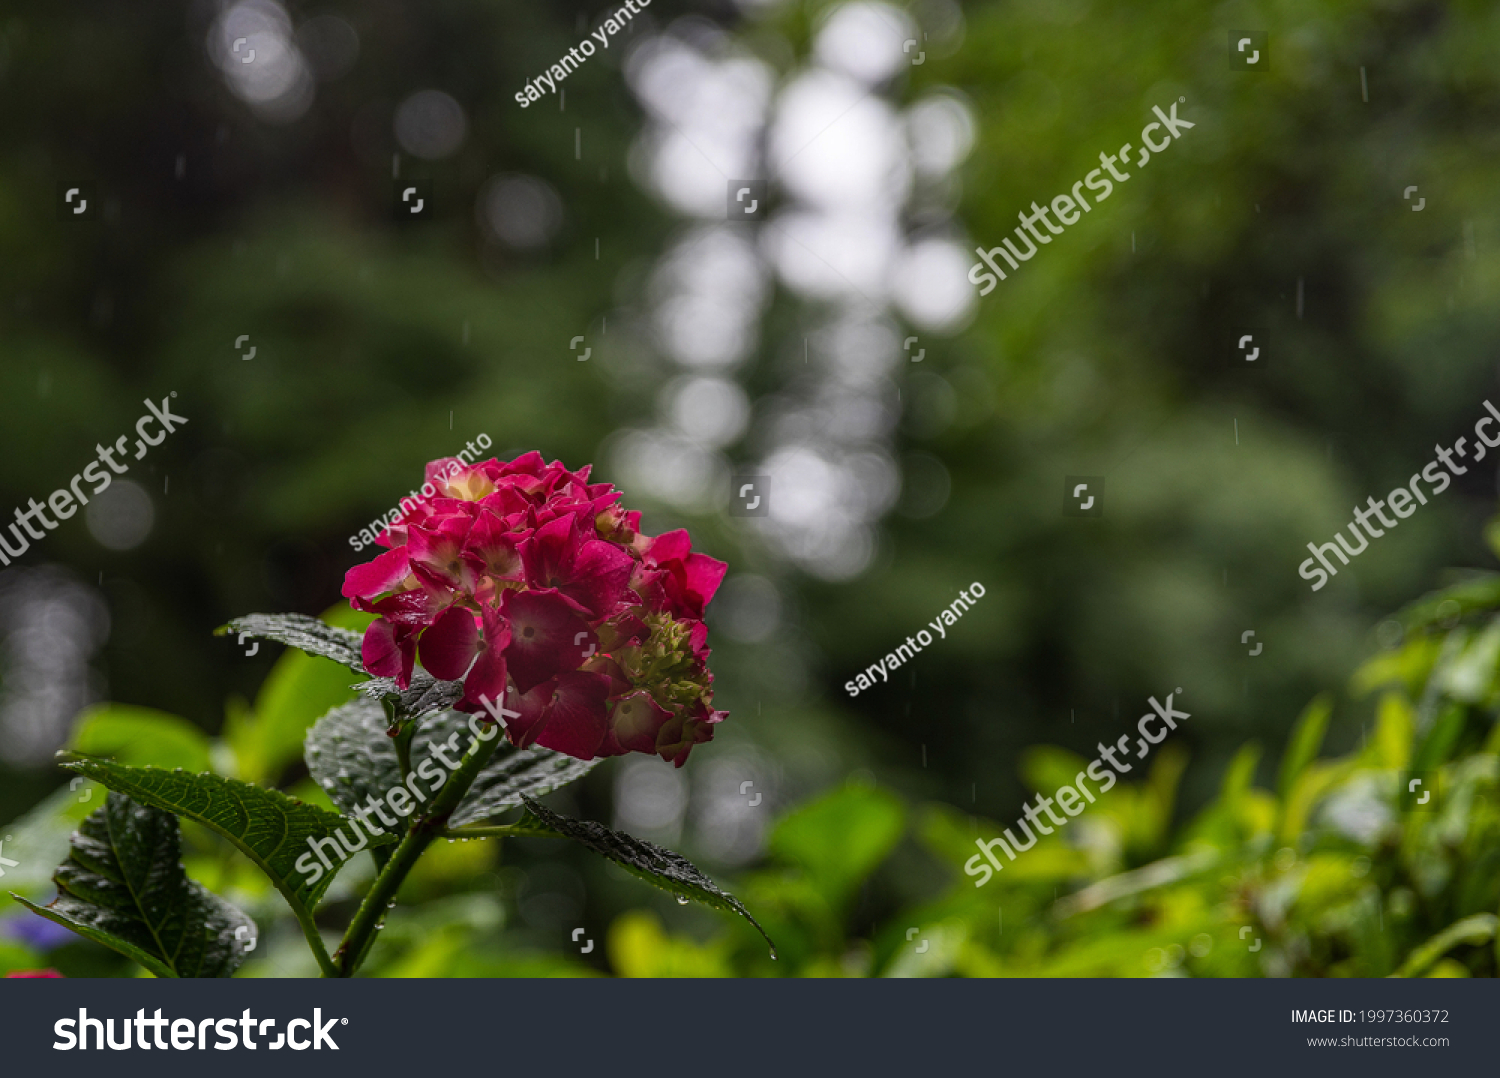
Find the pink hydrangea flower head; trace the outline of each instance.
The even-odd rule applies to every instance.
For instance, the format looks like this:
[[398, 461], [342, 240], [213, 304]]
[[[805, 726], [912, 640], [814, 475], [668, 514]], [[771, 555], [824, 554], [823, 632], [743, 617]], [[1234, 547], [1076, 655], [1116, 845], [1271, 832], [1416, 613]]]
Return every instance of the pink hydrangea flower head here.
[[376, 540], [386, 552], [347, 571], [343, 592], [354, 607], [377, 615], [364, 637], [363, 658], [367, 670], [408, 688], [417, 662], [436, 679], [464, 682], [460, 710], [488, 715], [487, 700], [518, 714], [505, 720], [509, 739], [519, 747], [536, 744], [583, 760], [640, 751], [680, 765], [728, 714], [713, 709], [704, 613], [728, 566], [692, 549], [685, 529], [650, 538], [640, 533], [640, 513], [620, 507], [621, 494], [607, 483], [589, 483], [589, 466], [575, 472], [532, 451], [507, 462], [440, 459], [427, 464], [422, 500], [403, 504], [403, 515]]

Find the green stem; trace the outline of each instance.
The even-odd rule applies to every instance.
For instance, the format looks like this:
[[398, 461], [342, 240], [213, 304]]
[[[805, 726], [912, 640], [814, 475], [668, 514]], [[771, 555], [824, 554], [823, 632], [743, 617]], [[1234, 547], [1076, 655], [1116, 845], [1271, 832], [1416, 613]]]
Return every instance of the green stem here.
[[381, 698], [381, 703], [386, 713], [389, 727], [397, 730], [393, 740], [398, 759], [400, 773], [403, 783], [408, 780], [412, 772], [410, 757], [410, 749], [418, 723], [413, 719], [405, 715], [401, 707], [399, 693], [390, 693]]
[[382, 870], [358, 910], [333, 958], [338, 970], [336, 977], [352, 977], [381, 928], [388, 909], [404, 880], [436, 835], [423, 821], [412, 826]]
[[321, 971], [321, 976], [327, 978], [339, 976], [339, 972], [328, 952], [310, 912], [293, 904], [293, 911], [302, 929]]
[[403, 782], [409, 781], [413, 771], [410, 757], [411, 751], [411, 746], [417, 726], [416, 722], [407, 722], [394, 739], [394, 744], [397, 754], [401, 777]]
[[503, 739], [498, 734], [486, 742], [475, 738], [460, 765], [441, 789], [422, 818], [413, 822], [360, 905], [333, 959], [339, 977], [353, 976], [379, 931], [389, 907], [406, 877], [430, 844], [446, 830], [446, 822]]

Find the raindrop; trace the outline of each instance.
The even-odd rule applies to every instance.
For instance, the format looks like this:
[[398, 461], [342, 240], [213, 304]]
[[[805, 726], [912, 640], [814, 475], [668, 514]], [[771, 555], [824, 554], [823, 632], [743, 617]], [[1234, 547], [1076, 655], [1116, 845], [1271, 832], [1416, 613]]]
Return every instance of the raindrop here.
[[686, 897], [677, 896], [677, 901], [679, 905], [687, 905], [689, 901]]

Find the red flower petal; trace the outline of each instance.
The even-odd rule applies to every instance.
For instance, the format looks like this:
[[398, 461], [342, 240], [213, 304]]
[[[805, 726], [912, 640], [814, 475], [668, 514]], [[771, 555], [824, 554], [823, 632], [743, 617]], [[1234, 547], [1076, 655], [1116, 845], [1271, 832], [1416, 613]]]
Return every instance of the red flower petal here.
[[696, 715], [672, 717], [657, 733], [656, 751], [663, 759], [680, 768], [687, 760], [693, 746], [713, 739], [713, 725], [727, 717], [727, 712], [713, 712], [699, 704]]
[[342, 595], [346, 598], [371, 598], [395, 590], [409, 574], [409, 552], [403, 547], [397, 547], [378, 556], [370, 562], [350, 568], [346, 574]]
[[425, 484], [430, 484], [441, 494], [446, 494], [446, 485], [443, 481], [454, 471], [453, 466], [457, 465], [460, 472], [469, 467], [457, 458], [449, 457], [431, 461], [425, 466], [424, 473]]
[[533, 588], [554, 588], [565, 578], [565, 567], [570, 563], [576, 550], [575, 517], [571, 514], [558, 517], [536, 529], [532, 536], [520, 545], [520, 551], [525, 565], [527, 584]]
[[631, 576], [635, 563], [633, 558], [619, 547], [606, 541], [592, 540], [585, 542], [569, 569], [569, 582], [559, 585], [559, 590], [587, 608], [593, 617], [602, 618], [613, 610]]
[[519, 748], [529, 747], [543, 730], [555, 683], [551, 679], [534, 687], [530, 692], [513, 694], [506, 706], [510, 710], [517, 712], [516, 716], [504, 716], [506, 729], [512, 743]]
[[415, 644], [411, 637], [410, 630], [380, 618], [367, 627], [362, 643], [362, 661], [367, 671], [378, 677], [394, 677], [400, 689], [409, 687], [415, 652]]
[[633, 751], [650, 754], [656, 751], [658, 732], [671, 717], [645, 690], [630, 694], [616, 701], [610, 716], [610, 735], [607, 743], [611, 749], [610, 755], [618, 755]]
[[601, 651], [608, 652], [630, 645], [644, 642], [650, 636], [650, 628], [642, 619], [632, 614], [627, 613], [600, 626], [598, 632]]
[[440, 588], [471, 589], [475, 582], [473, 570], [462, 557], [464, 543], [472, 525], [472, 519], [465, 514], [451, 517], [433, 527], [413, 526], [408, 529], [408, 543], [403, 549], [409, 553], [412, 571], [425, 583]]
[[420, 587], [409, 591], [399, 592], [371, 604], [366, 604], [364, 608], [379, 615], [394, 624], [411, 627], [420, 627], [428, 625], [445, 609], [451, 604], [454, 597], [451, 591], [441, 591]]
[[479, 633], [473, 613], [461, 607], [451, 607], [445, 611], [422, 633], [419, 644], [421, 664], [438, 680], [457, 680], [467, 672], [478, 651]]
[[632, 556], [613, 543], [587, 537], [594, 533], [591, 510], [580, 504], [578, 511], [565, 513], [537, 529], [533, 536], [520, 545], [520, 551], [525, 565], [527, 582], [531, 588], [555, 588], [584, 608], [594, 620], [607, 616], [616, 606], [635, 566]]
[[536, 451], [530, 451], [500, 466], [500, 475], [524, 474], [534, 476], [540, 476], [545, 469], [544, 461], [540, 453]]
[[660, 614], [671, 615], [688, 636], [672, 632], [672, 676], [709, 700], [713, 680], [703, 611], [725, 578], [725, 564], [693, 550], [687, 530], [679, 529], [654, 537], [640, 534], [640, 512], [623, 508], [620, 493], [607, 483], [590, 483], [591, 467], [573, 471], [532, 451], [507, 462], [492, 459], [467, 465], [448, 457], [430, 462], [425, 471], [432, 495], [404, 501], [400, 513], [376, 540], [390, 551], [347, 572], [343, 591], [354, 607], [379, 615], [361, 642], [366, 669], [408, 688], [417, 657], [440, 680], [464, 679], [460, 710], [499, 716], [503, 705], [506, 731], [517, 745], [538, 744], [584, 759], [635, 751], [656, 754], [680, 766], [725, 715], [704, 704], [662, 706], [643, 686], [657, 684], [663, 671], [647, 643]]
[[691, 552], [691, 542], [689, 534], [685, 529], [677, 529], [652, 538], [646, 552], [645, 557], [648, 562], [659, 565], [672, 561], [681, 560]]
[[498, 611], [488, 608], [483, 611], [484, 639], [479, 658], [474, 664], [465, 680], [464, 703], [457, 709], [475, 712], [482, 710], [492, 715], [485, 699], [495, 708], [508, 707], [514, 711], [514, 705], [504, 704], [508, 675], [504, 651], [510, 642], [510, 628]]
[[475, 569], [498, 579], [514, 581], [522, 578], [522, 560], [517, 548], [522, 535], [513, 531], [501, 517], [490, 511], [482, 511], [476, 519], [464, 543], [463, 554]]
[[727, 564], [702, 553], [694, 553], [684, 561], [686, 584], [689, 591], [700, 597], [704, 607], [713, 598], [727, 570]]
[[502, 610], [511, 627], [511, 642], [504, 652], [509, 671], [521, 693], [528, 693], [535, 686], [559, 674], [577, 669], [590, 645], [597, 640], [587, 623], [575, 610], [573, 604], [555, 591], [507, 591], [502, 600]]
[[561, 675], [550, 683], [552, 694], [541, 731], [535, 739], [538, 745], [587, 761], [598, 756], [608, 730], [608, 714], [606, 704], [610, 681], [601, 674], [570, 672]]

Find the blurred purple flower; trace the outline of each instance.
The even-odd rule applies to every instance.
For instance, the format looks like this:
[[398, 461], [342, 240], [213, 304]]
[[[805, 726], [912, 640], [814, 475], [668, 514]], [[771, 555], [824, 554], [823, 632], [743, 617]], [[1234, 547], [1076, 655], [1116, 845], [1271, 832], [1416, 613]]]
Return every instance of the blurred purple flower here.
[[45, 953], [65, 943], [77, 940], [72, 931], [45, 918], [24, 918], [0, 922], [0, 934], [22, 943], [34, 951], [41, 953]]

